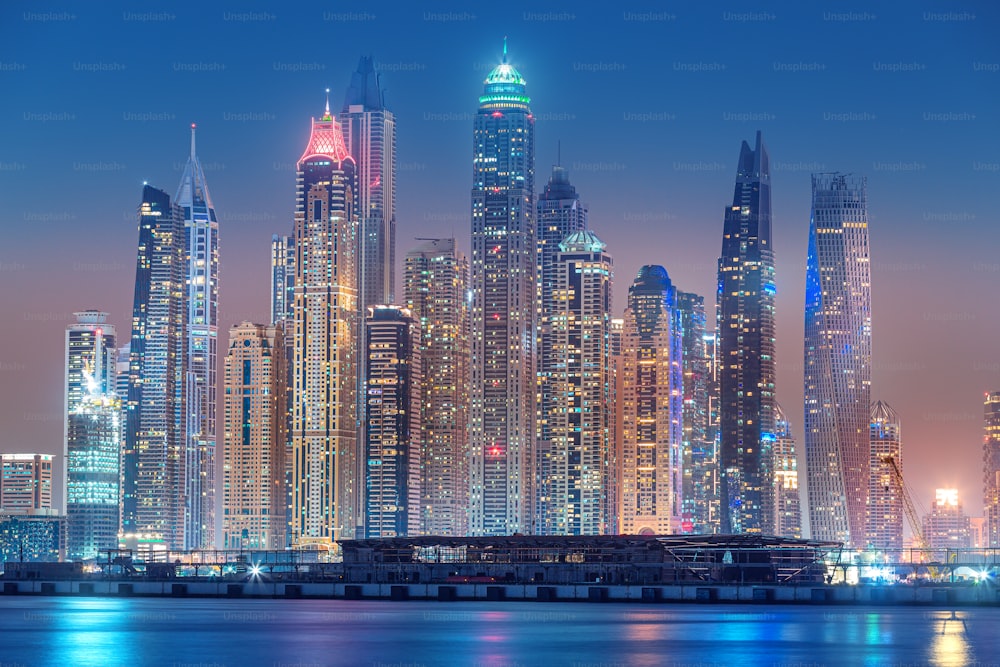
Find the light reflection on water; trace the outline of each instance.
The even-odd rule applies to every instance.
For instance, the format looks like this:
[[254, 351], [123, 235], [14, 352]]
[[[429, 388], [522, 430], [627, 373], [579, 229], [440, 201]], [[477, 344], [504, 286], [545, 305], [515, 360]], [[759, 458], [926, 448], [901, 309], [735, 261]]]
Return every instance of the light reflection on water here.
[[1000, 608], [969, 608], [958, 611], [903, 607], [836, 607], [801, 605], [703, 605], [481, 602], [456, 603], [319, 600], [272, 600], [0, 597], [0, 663], [27, 665], [167, 665], [188, 664], [273, 665], [280, 664], [347, 665], [399, 664], [406, 665], [558, 666], [567, 664], [644, 665], [683, 664], [912, 664], [955, 665], [991, 662], [1000, 652]]

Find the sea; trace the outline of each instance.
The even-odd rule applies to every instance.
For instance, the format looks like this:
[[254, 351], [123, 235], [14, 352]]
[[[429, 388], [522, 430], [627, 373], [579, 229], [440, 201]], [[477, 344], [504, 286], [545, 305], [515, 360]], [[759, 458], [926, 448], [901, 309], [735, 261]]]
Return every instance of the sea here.
[[853, 606], [600, 603], [582, 602], [479, 602], [53, 597], [0, 596], [0, 667], [60, 666], [275, 667], [349, 666], [384, 667], [466, 666], [475, 667], [727, 667], [737, 665], [763, 665], [773, 667], [818, 667], [822, 665], [861, 665], [871, 667], [912, 667], [928, 665], [1000, 665], [1000, 608], [863, 607]]

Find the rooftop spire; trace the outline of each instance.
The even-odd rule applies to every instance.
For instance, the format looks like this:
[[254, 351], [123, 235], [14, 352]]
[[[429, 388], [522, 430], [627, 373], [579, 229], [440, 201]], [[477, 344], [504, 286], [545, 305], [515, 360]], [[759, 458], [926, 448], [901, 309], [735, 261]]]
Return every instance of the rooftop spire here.
[[504, 37], [503, 54], [503, 59], [502, 61], [505, 65], [507, 62], [507, 36]]
[[330, 89], [326, 87], [326, 98], [325, 111], [323, 119], [327, 120], [331, 117], [329, 101], [329, 97]]
[[195, 147], [195, 138], [196, 124], [192, 122], [191, 127], [191, 147], [190, 156], [192, 160], [195, 159], [196, 154]]

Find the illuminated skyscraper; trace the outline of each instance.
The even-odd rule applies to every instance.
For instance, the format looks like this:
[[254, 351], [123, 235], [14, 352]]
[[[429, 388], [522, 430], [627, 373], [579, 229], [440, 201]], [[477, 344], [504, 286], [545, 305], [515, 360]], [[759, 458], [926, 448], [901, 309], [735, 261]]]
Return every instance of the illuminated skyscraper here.
[[610, 322], [609, 335], [609, 352], [611, 363], [611, 399], [610, 447], [611, 453], [608, 469], [607, 493], [609, 508], [608, 533], [614, 535], [621, 534], [621, 491], [623, 439], [623, 381], [624, 377], [622, 347], [623, 342], [624, 318], [612, 318]]
[[771, 242], [771, 199], [768, 152], [758, 131], [755, 149], [742, 142], [732, 205], [725, 210], [722, 250], [718, 265], [717, 332], [720, 396], [720, 464], [721, 532], [726, 533], [772, 533], [773, 508], [766, 505], [772, 483], [765, 465], [767, 442], [773, 438], [775, 423], [775, 279], [773, 250]]
[[77, 323], [69, 326], [66, 332], [66, 413], [64, 458], [65, 462], [67, 533], [68, 556], [72, 559], [96, 558], [101, 550], [116, 548], [120, 525], [121, 421], [121, 402], [116, 393], [116, 367], [115, 328], [106, 323], [108, 313], [94, 311], [76, 312]]
[[461, 536], [467, 534], [469, 485], [468, 469], [469, 349], [469, 313], [467, 295], [469, 267], [467, 258], [456, 249], [455, 239], [427, 239], [405, 255], [404, 290], [406, 305], [420, 324], [420, 361], [421, 365], [420, 466], [421, 472], [420, 533], [424, 535]]
[[871, 309], [869, 240], [865, 178], [829, 172], [812, 176], [812, 205], [806, 279], [805, 337], [805, 443], [811, 534], [812, 539], [840, 541], [859, 549], [866, 545], [870, 462]]
[[623, 430], [621, 495], [621, 533], [626, 534], [672, 534], [680, 531], [682, 515], [682, 430], [683, 390], [681, 317], [677, 309], [677, 292], [662, 266], [648, 265], [642, 267], [630, 288], [622, 336], [623, 393], [622, 398]]
[[186, 420], [187, 437], [185, 453], [185, 510], [184, 549], [215, 548], [215, 502], [216, 423], [219, 263], [219, 226], [202, 167], [195, 151], [195, 125], [191, 125], [191, 151], [175, 199], [176, 204], [182, 207], [186, 226], [187, 317]]
[[706, 317], [703, 297], [692, 293], [677, 292], [677, 300], [682, 332], [683, 402], [682, 460], [683, 474], [683, 516], [681, 531], [688, 533], [704, 534], [714, 532], [712, 519], [717, 519], [718, 505], [717, 489], [718, 465], [714, 432], [709, 427], [711, 409], [712, 369], [706, 346]]
[[983, 474], [983, 498], [987, 546], [993, 548], [1000, 547], [1000, 391], [986, 394], [984, 405]]
[[897, 413], [886, 403], [878, 401], [871, 406], [870, 421], [870, 463], [868, 544], [878, 550], [903, 549], [903, 503], [898, 482], [893, 471], [892, 465], [884, 460], [887, 456], [893, 458], [899, 470], [903, 469], [901, 446], [901, 428]]
[[186, 439], [187, 339], [187, 266], [184, 213], [164, 191], [145, 185], [139, 213], [139, 237], [130, 347], [126, 442], [123, 454], [122, 521], [124, 532], [156, 535], [171, 549], [184, 549], [185, 543], [186, 491]]
[[416, 535], [420, 530], [421, 469], [420, 414], [421, 388], [420, 335], [419, 324], [408, 309], [392, 306], [370, 308], [365, 329], [366, 341], [364, 350], [366, 369], [365, 417], [364, 422], [366, 470], [365, 530], [367, 538], [383, 538]]
[[544, 535], [607, 535], [612, 512], [608, 487], [612, 460], [611, 439], [612, 380], [610, 350], [612, 258], [605, 250], [606, 246], [592, 231], [571, 232], [560, 244], [551, 266], [552, 284], [548, 287], [546, 296], [552, 310], [541, 314], [548, 356], [544, 361], [549, 373], [543, 386], [549, 392], [548, 413], [544, 414], [546, 439], [538, 441], [536, 467], [539, 516], [535, 531]]
[[772, 471], [773, 487], [771, 494], [774, 511], [773, 523], [774, 535], [797, 539], [802, 537], [801, 504], [795, 442], [790, 425], [779, 405], [775, 404], [776, 427], [774, 441], [770, 449], [770, 460], [768, 467]]
[[286, 544], [286, 506], [288, 494], [286, 489], [285, 384], [285, 348], [280, 324], [267, 326], [245, 322], [230, 328], [228, 353], [225, 358], [224, 413], [223, 498], [222, 544], [224, 549], [283, 549]]
[[929, 513], [923, 517], [923, 534], [929, 548], [938, 552], [933, 556], [937, 561], [951, 558], [940, 552], [950, 549], [966, 549], [972, 547], [972, 537], [969, 517], [965, 514], [956, 489], [936, 489], [934, 502]]
[[357, 170], [356, 209], [359, 221], [358, 290], [361, 313], [366, 313], [368, 307], [395, 302], [395, 241], [396, 221], [395, 204], [397, 163], [394, 114], [386, 108], [379, 75], [376, 71], [371, 57], [362, 57], [352, 77], [339, 119], [346, 147], [354, 159]]
[[488, 74], [474, 122], [472, 207], [472, 335], [470, 433], [470, 534], [475, 535], [506, 535], [518, 532], [532, 532], [534, 432], [536, 404], [535, 327], [534, 125], [524, 80], [507, 61], [505, 46], [503, 62]]
[[357, 217], [357, 183], [355, 162], [345, 145], [338, 121], [329, 113], [329, 102], [321, 119], [313, 119], [310, 139], [297, 165], [295, 225], [296, 268], [292, 314], [293, 325], [292, 438], [293, 457], [291, 542], [296, 545], [328, 548], [334, 540], [356, 538], [360, 520], [359, 509], [363, 480], [357, 449], [358, 424], [356, 419], [358, 376], [356, 360], [358, 303], [356, 284]]

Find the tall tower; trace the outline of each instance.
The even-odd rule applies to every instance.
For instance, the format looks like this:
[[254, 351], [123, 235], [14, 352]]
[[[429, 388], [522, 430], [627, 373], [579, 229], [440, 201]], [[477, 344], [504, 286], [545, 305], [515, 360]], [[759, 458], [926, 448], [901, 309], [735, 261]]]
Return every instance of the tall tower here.
[[773, 533], [779, 536], [799, 539], [802, 535], [801, 516], [801, 503], [795, 441], [790, 424], [779, 405], [775, 404], [776, 427], [774, 440], [770, 450], [770, 459], [768, 467], [772, 471], [773, 487], [771, 494], [774, 512], [773, 525]]
[[352, 75], [339, 120], [348, 152], [353, 156], [357, 170], [356, 208], [359, 220], [358, 289], [361, 313], [366, 313], [368, 307], [395, 302], [395, 286], [396, 176], [397, 172], [395, 123], [394, 114], [386, 108], [380, 79], [371, 57], [361, 57], [357, 70]]
[[187, 267], [186, 234], [183, 210], [162, 191], [146, 184], [139, 211], [139, 237], [129, 358], [128, 404], [126, 414], [126, 442], [123, 454], [122, 519], [123, 532], [149, 534], [161, 538], [169, 549], [180, 550], [185, 547], [187, 436], [187, 359], [189, 348], [187, 337]]
[[623, 438], [623, 390], [624, 384], [623, 347], [624, 318], [611, 318], [609, 329], [609, 352], [611, 363], [611, 378], [610, 382], [611, 392], [611, 401], [610, 445], [611, 453], [608, 469], [607, 495], [610, 508], [608, 533], [614, 535], [621, 534], [621, 493]]
[[523, 78], [507, 61], [505, 44], [503, 62], [488, 74], [474, 122], [472, 210], [472, 335], [470, 434], [470, 534], [491, 536], [531, 532], [535, 407], [535, 313], [534, 124]]
[[66, 332], [65, 438], [64, 445], [67, 529], [67, 553], [72, 560], [96, 558], [101, 550], [116, 548], [120, 522], [121, 402], [116, 393], [116, 365], [115, 328], [107, 323], [107, 313], [95, 311], [76, 312], [77, 323], [69, 325]]
[[610, 508], [609, 479], [612, 460], [611, 441], [612, 378], [610, 357], [612, 261], [604, 243], [591, 231], [575, 231], [561, 242], [551, 267], [554, 280], [546, 295], [553, 309], [542, 314], [549, 357], [545, 359], [550, 373], [544, 386], [550, 393], [549, 412], [541, 416], [546, 422], [547, 440], [537, 442], [536, 471], [539, 515], [536, 531], [544, 535], [607, 535], [614, 511]]
[[293, 323], [292, 438], [293, 455], [291, 532], [293, 545], [329, 548], [333, 541], [356, 537], [362, 479], [358, 458], [356, 417], [358, 378], [356, 361], [358, 301], [356, 285], [357, 213], [357, 184], [355, 161], [347, 151], [338, 122], [331, 116], [328, 103], [321, 119], [313, 119], [310, 139], [297, 165], [295, 225], [296, 268], [292, 314]]
[[717, 463], [714, 436], [709, 430], [712, 371], [706, 348], [706, 316], [703, 296], [679, 291], [677, 295], [678, 310], [681, 318], [683, 379], [683, 429], [682, 448], [683, 470], [683, 520], [681, 526], [683, 532], [702, 534], [715, 532], [711, 528], [712, 518], [717, 512]]
[[285, 351], [281, 326], [266, 326], [245, 321], [229, 330], [229, 351], [225, 358], [225, 366], [222, 545], [224, 549], [283, 549], [286, 543], [286, 503], [285, 370]]
[[[587, 209], [569, 180], [566, 170], [560, 165], [555, 165], [548, 183], [539, 195], [536, 210], [536, 242], [537, 356], [538, 401], [536, 419], [536, 466], [550, 455], [542, 452], [552, 446], [553, 438], [551, 416], [560, 409], [557, 405], [559, 364], [566, 360], [552, 348], [555, 340], [551, 325], [565, 304], [557, 296], [556, 284], [562, 267], [557, 266], [556, 259], [560, 251], [560, 243], [571, 234], [587, 229]], [[543, 534], [561, 534], [542, 517], [544, 510], [537, 504], [547, 492], [536, 488], [535, 513], [541, 523], [536, 525], [536, 532]], [[536, 469], [536, 484], [543, 484], [542, 473]]]
[[187, 389], [185, 467], [186, 475], [184, 549], [215, 548], [215, 473], [219, 270], [218, 223], [202, 167], [195, 151], [195, 125], [192, 123], [190, 155], [174, 200], [183, 210], [186, 231], [187, 313], [186, 341], [188, 346], [186, 375]]
[[366, 473], [365, 525], [367, 538], [383, 538], [419, 534], [420, 518], [421, 480], [420, 404], [421, 396], [419, 323], [407, 309], [396, 306], [370, 307], [365, 330], [366, 341], [364, 352], [366, 368], [365, 415], [364, 421]]
[[870, 464], [868, 544], [878, 550], [894, 549], [899, 550], [903, 548], [903, 501], [898, 483], [895, 478], [891, 463], [885, 462], [886, 457], [892, 457], [899, 469], [903, 468], [901, 445], [901, 427], [897, 413], [886, 403], [878, 401], [871, 406], [870, 419]]
[[804, 379], [805, 415], [805, 442], [811, 534], [812, 539], [841, 541], [859, 549], [866, 543], [870, 461], [871, 308], [869, 243], [865, 178], [829, 172], [812, 176], [812, 202], [806, 281]]
[[986, 545], [991, 548], [1000, 547], [1000, 390], [986, 395], [984, 403], [983, 475], [983, 499], [985, 519]]
[[725, 211], [722, 249], [718, 265], [717, 324], [720, 397], [720, 463], [721, 531], [725, 533], [771, 533], [772, 508], [764, 506], [772, 484], [765, 466], [767, 441], [773, 437], [775, 425], [774, 405], [775, 399], [775, 283], [773, 249], [771, 243], [771, 203], [768, 153], [758, 130], [754, 150], [744, 140], [740, 151], [733, 202]]
[[467, 295], [469, 267], [467, 258], [456, 249], [455, 238], [426, 240], [405, 255], [404, 292], [406, 306], [420, 323], [421, 402], [420, 428], [421, 466], [420, 535], [461, 536], [467, 534], [469, 485], [468, 468], [469, 350], [469, 313]]
[[682, 385], [681, 321], [677, 308], [677, 292], [662, 266], [647, 265], [642, 267], [630, 288], [622, 336], [623, 414], [621, 501], [621, 532], [625, 534], [672, 534], [680, 531], [682, 507]]

